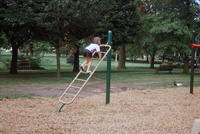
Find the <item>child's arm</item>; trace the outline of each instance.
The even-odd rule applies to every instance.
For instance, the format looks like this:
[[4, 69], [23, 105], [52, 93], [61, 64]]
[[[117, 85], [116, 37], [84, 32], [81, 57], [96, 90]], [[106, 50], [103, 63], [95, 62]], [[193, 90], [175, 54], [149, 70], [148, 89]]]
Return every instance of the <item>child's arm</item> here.
[[98, 58], [99, 56], [98, 60], [101, 60], [102, 56], [101, 52], [98, 52]]

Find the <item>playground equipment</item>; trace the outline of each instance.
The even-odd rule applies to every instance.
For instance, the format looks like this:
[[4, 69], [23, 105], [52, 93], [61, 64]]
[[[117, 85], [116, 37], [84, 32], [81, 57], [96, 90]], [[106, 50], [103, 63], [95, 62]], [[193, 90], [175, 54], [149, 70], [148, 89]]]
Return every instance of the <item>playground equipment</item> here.
[[[68, 86], [63, 93], [59, 98], [59, 102], [61, 102], [62, 103], [57, 111], [57, 112], [61, 112], [60, 111], [65, 104], [72, 104], [81, 91], [85, 86], [89, 80], [95, 72], [98, 67], [101, 63], [106, 57], [107, 55], [107, 66], [106, 83], [106, 104], [109, 104], [110, 98], [110, 79], [111, 61], [111, 52], [112, 36], [112, 32], [110, 31], [108, 31], [108, 42], [109, 43], [100, 45], [101, 51], [103, 47], [106, 51], [100, 53], [104, 54], [102, 58], [96, 65], [91, 73], [82, 72], [84, 71], [80, 70], [79, 72]], [[65, 96], [70, 94], [70, 89], [73, 90], [77, 89], [76, 93], [73, 96], [71, 100], [67, 102], [63, 100]], [[79, 78], [81, 74], [88, 74], [87, 78], [85, 79], [81, 79]], [[78, 81], [82, 82], [81, 85], [77, 86], [75, 85], [76, 83], [76, 81]]]
[[200, 48], [200, 45], [196, 44], [194, 44], [195, 42], [195, 31], [193, 31], [192, 34], [192, 55], [191, 59], [192, 57], [191, 62], [191, 71], [190, 86], [190, 93], [193, 94], [193, 85], [194, 81], [193, 83], [194, 77], [194, 62], [195, 52], [195, 48]]

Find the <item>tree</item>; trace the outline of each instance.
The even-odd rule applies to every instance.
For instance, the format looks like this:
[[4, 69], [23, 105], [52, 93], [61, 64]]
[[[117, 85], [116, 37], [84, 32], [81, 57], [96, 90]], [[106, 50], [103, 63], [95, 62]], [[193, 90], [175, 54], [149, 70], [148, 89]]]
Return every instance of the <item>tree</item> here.
[[43, 16], [39, 25], [41, 31], [40, 35], [42, 35], [42, 39], [48, 42], [55, 48], [56, 52], [57, 70], [57, 77], [59, 77], [61, 76], [60, 69], [60, 47], [64, 45], [64, 40], [65, 34], [67, 31], [66, 27], [68, 18], [66, 16], [63, 11], [65, 3], [65, 1], [59, 0], [52, 0], [47, 6], [45, 9], [45, 14], [43, 14]]
[[1, 32], [0, 35], [0, 48], [9, 49], [11, 47], [9, 43], [5, 33]]
[[133, 37], [135, 36], [139, 29], [139, 16], [137, 15], [135, 2], [134, 1], [126, 0], [113, 0], [112, 6], [110, 8], [108, 13], [106, 14], [105, 15], [105, 20], [104, 25], [106, 26], [107, 30], [112, 30], [113, 32], [113, 44], [117, 46], [119, 46], [119, 60], [118, 69], [125, 69], [125, 62], [126, 56], [125, 52], [126, 48], [126, 44], [129, 44], [133, 42]]
[[17, 72], [17, 64], [18, 52], [18, 48], [31, 38], [31, 31], [34, 26], [35, 25], [38, 18], [39, 17], [38, 8], [40, 9], [39, 11], [43, 10], [44, 4], [45, 6], [45, 1], [37, 0], [33, 1], [29, 1], [17, 0], [19, 1], [12, 0], [8, 0], [4, 1], [4, 0], [0, 2], [0, 26], [2, 29], [2, 30], [6, 35], [10, 44], [11, 44], [12, 48], [12, 58], [10, 72], [12, 74], [16, 74]]
[[65, 1], [61, 0], [52, 0], [50, 4], [47, 6], [45, 15], [40, 25], [44, 31], [43, 32], [43, 36], [45, 40], [52, 44], [55, 48], [56, 49], [57, 65], [57, 77], [60, 77], [60, 48], [66, 44], [71, 45], [74, 51], [74, 61], [75, 61], [73, 70], [74, 72], [79, 71], [79, 56], [80, 40], [90, 35], [94, 32], [97, 22], [95, 19], [94, 13], [92, 11], [90, 7], [93, 1], [85, 0], [74, 1], [72, 0]]
[[47, 42], [41, 41], [31, 40], [27, 42], [22, 46], [20, 47], [20, 51], [24, 53], [26, 53], [27, 57], [28, 55], [32, 56], [36, 56], [43, 55], [46, 53], [53, 53], [51, 52], [55, 49]]
[[80, 46], [82, 45], [81, 40], [88, 37], [93, 35], [98, 25], [99, 16], [100, 12], [96, 12], [96, 10], [94, 9], [96, 6], [96, 1], [82, 0], [80, 0], [76, 2], [68, 3], [69, 4], [65, 5], [64, 12], [66, 13], [69, 8], [66, 8], [70, 6], [70, 10], [71, 9], [73, 14], [69, 14], [68, 17], [69, 21], [68, 22], [68, 31], [67, 36], [69, 44], [71, 44], [72, 47], [74, 51], [74, 66], [73, 71], [75, 72], [79, 71], [79, 54]]
[[[152, 56], [152, 60], [150, 61], [154, 61], [155, 52], [156, 52], [160, 49], [162, 49], [163, 55], [167, 53], [180, 52], [184, 54], [185, 58], [185, 65], [184, 72], [187, 73], [189, 68], [189, 60], [188, 55], [190, 50], [191, 38], [191, 32], [194, 27], [196, 27], [196, 25], [193, 21], [195, 17], [192, 13], [191, 8], [192, 10], [193, 4], [189, 1], [191, 0], [179, 0], [175, 1], [171, 0], [167, 1], [153, 0], [143, 0], [140, 4], [140, 14], [143, 15], [142, 19], [143, 23], [143, 27], [141, 37], [143, 37], [143, 41], [140, 44], [144, 46], [144, 48], [149, 48], [149, 53], [154, 52], [150, 55]], [[151, 68], [155, 67], [153, 62], [151, 62], [151, 63]]]

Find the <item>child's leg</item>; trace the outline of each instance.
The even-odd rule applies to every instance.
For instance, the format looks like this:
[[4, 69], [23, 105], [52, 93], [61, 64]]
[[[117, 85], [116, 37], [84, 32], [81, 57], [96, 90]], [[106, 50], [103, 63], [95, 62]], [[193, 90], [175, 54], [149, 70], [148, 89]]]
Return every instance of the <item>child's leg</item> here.
[[90, 56], [91, 55], [89, 50], [84, 49], [83, 54], [83, 55], [86, 59], [86, 61], [82, 63], [82, 66], [81, 64], [80, 68], [83, 72], [85, 67], [88, 63], [88, 56]]
[[86, 60], [81, 66], [84, 70], [85, 67], [88, 63], [87, 58]]
[[92, 58], [87, 58], [88, 64], [87, 72], [90, 72], [90, 69], [92, 65]]

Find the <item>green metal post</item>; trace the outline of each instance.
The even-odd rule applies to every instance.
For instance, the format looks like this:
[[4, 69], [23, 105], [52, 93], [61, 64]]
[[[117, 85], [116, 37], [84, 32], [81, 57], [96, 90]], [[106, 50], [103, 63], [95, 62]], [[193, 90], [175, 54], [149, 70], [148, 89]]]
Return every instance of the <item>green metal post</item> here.
[[62, 108], [65, 104], [62, 103], [57, 111], [58, 112], [60, 112]]
[[[193, 85], [194, 81], [193, 83], [194, 77], [194, 60], [195, 52], [195, 48], [192, 48], [192, 55], [191, 59], [192, 57], [191, 61], [192, 59], [191, 64], [191, 72], [190, 85], [190, 93], [193, 94]], [[192, 34], [192, 43], [195, 43], [195, 31], [193, 31]]]
[[[106, 81], [106, 104], [109, 104], [110, 102], [110, 80], [111, 66], [111, 49], [107, 56], [107, 66]], [[112, 31], [108, 31], [108, 45], [112, 45]]]

